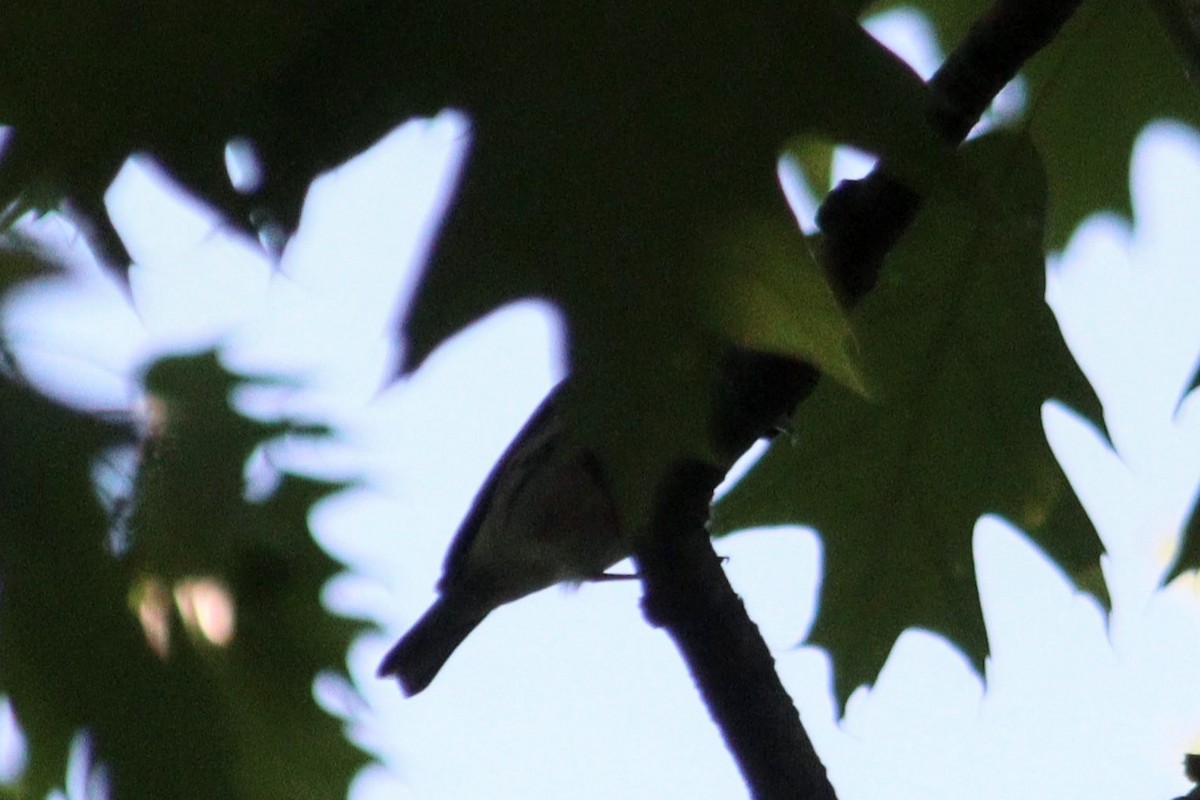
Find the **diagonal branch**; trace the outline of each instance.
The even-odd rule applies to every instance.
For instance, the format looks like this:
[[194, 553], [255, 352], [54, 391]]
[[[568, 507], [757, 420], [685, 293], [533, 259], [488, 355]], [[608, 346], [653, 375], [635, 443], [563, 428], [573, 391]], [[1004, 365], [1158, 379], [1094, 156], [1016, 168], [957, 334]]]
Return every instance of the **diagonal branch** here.
[[[754, 797], [834, 800], [834, 790], [792, 703], [777, 676], [770, 653], [725, 576], [704, 527], [711, 495], [724, 469], [695, 463], [682, 465], [659, 487], [651, 535], [634, 556], [644, 584], [644, 611], [651, 624], [665, 628], [679, 648]], [[956, 144], [962, 141], [994, 98], [1027, 60], [1052, 41], [1079, 5], [1081, 0], [996, 0], [930, 81], [930, 123], [945, 139]], [[863, 180], [843, 182], [829, 195], [818, 214], [825, 266], [846, 305], [854, 305], [874, 287], [885, 257], [917, 215], [921, 196], [890, 177], [884, 164]], [[737, 455], [789, 413], [810, 393], [820, 375], [812, 367], [779, 357], [740, 353], [731, 358], [723, 377], [723, 402], [714, 421], [714, 434], [723, 457]]]

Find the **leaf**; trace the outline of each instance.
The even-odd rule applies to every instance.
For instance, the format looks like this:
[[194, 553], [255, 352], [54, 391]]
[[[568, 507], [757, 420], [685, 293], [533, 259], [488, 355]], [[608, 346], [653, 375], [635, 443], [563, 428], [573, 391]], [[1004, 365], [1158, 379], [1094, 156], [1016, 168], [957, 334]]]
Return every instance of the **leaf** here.
[[[1147, 3], [1122, 0], [1097, 0], [1083, 4], [1056, 39], [1021, 72], [1028, 82], [1026, 121], [1046, 165], [1050, 200], [1046, 234], [1047, 247], [1061, 250], [1074, 230], [1088, 215], [1109, 210], [1130, 218], [1129, 155], [1135, 138], [1146, 125], [1165, 116], [1200, 126], [1200, 92], [1174, 51], [1170, 40]], [[982, 10], [973, 0], [919, 0], [915, 3], [889, 3], [884, 7], [915, 6], [928, 14], [946, 50], [957, 46]], [[855, 0], [845, 0], [857, 12], [867, 4]], [[1157, 5], [1174, 0], [1154, 0]]]
[[[263, 212], [290, 232], [298, 222], [305, 193], [313, 178], [368, 147], [409, 116], [434, 113], [449, 102], [443, 74], [456, 66], [442, 51], [449, 40], [442, 9], [407, 3], [359, 3], [312, 0], [214, 0], [202, 3], [161, 0], [131, 6], [118, 0], [78, 3], [66, 0], [0, 5], [0, 123], [16, 127], [0, 159], [0, 221], [9, 213], [56, 208], [65, 200], [97, 242], [122, 262], [128, 259], [104, 212], [103, 194], [127, 156], [146, 152], [245, 231], [254, 234]], [[257, 195], [240, 195], [231, 184], [222, 159], [227, 142], [248, 136], [263, 158], [266, 180]]]
[[49, 258], [41, 253], [36, 243], [25, 241], [19, 238], [0, 234], [0, 294], [6, 293], [11, 288], [31, 278], [36, 277], [54, 269]]
[[[185, 661], [170, 669], [151, 655], [127, 606], [128, 585], [115, 560], [106, 553], [108, 522], [99, 504], [89, 475], [92, 461], [102, 447], [116, 442], [120, 432], [56, 405], [5, 380], [0, 382], [0, 424], [5, 445], [0, 451], [4, 481], [0, 488], [0, 635], [6, 656], [0, 661], [0, 690], [9, 694], [27, 737], [29, 761], [20, 783], [26, 796], [42, 797], [63, 779], [69, 741], [79, 726], [89, 726], [99, 741], [104, 759], [111, 761], [113, 787], [122, 799], [171, 796], [171, 781], [187, 782], [201, 792], [225, 793], [228, 787], [213, 778], [212, 764], [220, 762], [211, 717], [200, 712], [198, 677]], [[135, 786], [125, 782], [136, 774]]]
[[1045, 197], [1044, 174], [1032, 144], [1024, 137], [1006, 134], [986, 137], [965, 147], [967, 162], [995, 194], [988, 217], [951, 202], [930, 202], [887, 263], [880, 288], [863, 303], [854, 323], [879, 401], [866, 403], [827, 381], [799, 408], [792, 437], [779, 437], [757, 465], [715, 506], [713, 524], [719, 534], [757, 525], [802, 524], [818, 527], [826, 547], [820, 613], [809, 640], [831, 652], [837, 697], [842, 703], [857, 686], [874, 681], [896, 637], [908, 627], [923, 627], [949, 637], [980, 668], [988, 649], [976, 587], [971, 544], [975, 521], [987, 512], [1002, 515], [1024, 530], [1078, 582], [1093, 587], [1101, 546], [1052, 454], [1041, 429], [1040, 408], [1047, 398], [1058, 398], [1098, 420], [1099, 404], [1071, 357], [1044, 300], [1045, 271], [1041, 243]]
[[813, 136], [797, 136], [792, 139], [784, 150], [784, 156], [792, 161], [802, 172], [808, 185], [816, 197], [822, 196], [832, 188], [833, 180], [832, 170], [835, 147], [833, 142]]
[[870, 35], [845, 12], [843, 0], [826, 0], [807, 4], [809, 16], [796, 15], [805, 28], [807, 57], [796, 61], [803, 68], [794, 75], [792, 92], [807, 108], [806, 119], [816, 123], [793, 129], [792, 134], [814, 133], [839, 143], [854, 145], [887, 161], [889, 172], [925, 196], [951, 190], [963, 199], [974, 200], [973, 185], [958, 168], [957, 153], [928, 123], [929, 93], [924, 81], [904, 61]]
[[746, 349], [789, 356], [810, 363], [858, 394], [869, 395], [855, 347], [851, 326], [820, 266], [791, 215], [772, 218], [752, 218], [730, 226], [716, 235], [714, 278], [703, 287], [701, 301], [713, 304], [709, 315], [717, 320], [720, 331]]
[[955, 158], [924, 123], [925, 90], [919, 79], [853, 22], [821, 5], [638, 4], [618, 7], [545, 4], [545, 17], [513, 5], [497, 6], [476, 21], [495, 41], [479, 55], [488, 66], [466, 102], [472, 125], [470, 152], [402, 331], [407, 345], [404, 371], [414, 371], [437, 346], [483, 314], [520, 297], [544, 297], [561, 308], [569, 321], [576, 415], [583, 435], [615, 476], [618, 502], [635, 531], [661, 470], [686, 458], [710, 459], [709, 425], [717, 366], [728, 349], [741, 343], [814, 359], [852, 384], [862, 384], [847, 346], [848, 328], [813, 273], [808, 252], [782, 226], [796, 227], [776, 179], [779, 152], [798, 131], [819, 131], [895, 157], [898, 168], [930, 184], [953, 169]]
[[1194, 504], [1182, 533], [1179, 549], [1172, 567], [1163, 582], [1168, 583], [1187, 571], [1200, 570], [1200, 512], [1200, 508]]
[[1049, 167], [1051, 200], [1047, 239], [1052, 247], [1062, 247], [1073, 230], [1088, 214], [1113, 209], [1128, 219], [1132, 212], [1129, 190], [1129, 156], [1135, 138], [1147, 124], [1163, 117], [1174, 117], [1195, 125], [1200, 123], [1200, 94], [1181, 66], [1160, 26], [1144, 3], [1104, 0], [1085, 6], [1065, 30], [1050, 53], [1031, 67], [1032, 133]]
[[1161, 25], [1174, 45], [1184, 67], [1188, 74], [1193, 77], [1200, 75], [1200, 12], [1200, 8], [1191, 0], [1149, 0], [1149, 4], [1158, 16]]
[[[451, 105], [468, 113], [474, 127], [474, 145], [458, 200], [446, 221], [415, 310], [406, 323], [410, 370], [452, 332], [509, 300], [535, 294], [562, 304], [572, 323], [575, 365], [588, 364], [582, 407], [662, 411], [652, 439], [666, 445], [663, 458], [706, 455], [710, 386], [723, 352], [747, 334], [741, 322], [724, 341], [726, 319], [706, 318], [693, 288], [714, 257], [699, 244], [708, 232], [750, 214], [778, 215], [783, 206], [774, 173], [779, 151], [794, 133], [813, 130], [887, 155], [898, 172], [931, 187], [953, 170], [954, 157], [924, 122], [925, 89], [915, 75], [831, 4], [774, 5], [573, 3], [556, 0], [517, 5], [335, 4], [310, 1], [190, 4], [157, 0], [132, 21], [114, 0], [82, 6], [60, 1], [0, 10], [0, 119], [16, 125], [0, 174], [17, 207], [47, 207], [65, 196], [90, 226], [93, 245], [123, 263], [123, 245], [103, 218], [102, 191], [128, 153], [145, 150], [238, 222], [265, 209], [291, 226], [311, 176], [360, 150], [400, 120]], [[231, 190], [218, 151], [234, 136], [251, 138], [262, 152], [267, 179], [261, 194], [247, 198]], [[764, 342], [768, 347], [812, 356], [850, 381], [846, 356], [823, 340], [840, 337], [821, 324], [817, 343], [796, 335], [803, 309]], [[759, 290], [741, 294], [739, 320], [763, 310], [773, 299]], [[751, 286], [727, 275], [714, 286]]]
[[146, 388], [159, 403], [165, 432], [138, 480], [136, 508], [130, 522], [136, 540], [128, 558], [137, 571], [172, 587], [199, 578], [225, 588], [237, 606], [236, 634], [227, 646], [214, 646], [193, 634], [197, 655], [211, 675], [216, 693], [209, 708], [222, 710], [231, 754], [227, 767], [239, 796], [329, 797], [344, 794], [352, 776], [367, 758], [344, 738], [340, 722], [316, 707], [311, 695], [314, 675], [328, 671], [345, 677], [345, 650], [364, 624], [331, 615], [320, 603], [321, 590], [342, 567], [319, 548], [307, 530], [307, 515], [312, 505], [341, 486], [285, 474], [268, 499], [257, 503], [244, 498], [244, 470], [253, 453], [267, 441], [292, 426], [248, 420], [229, 407], [229, 393], [236, 383], [211, 354], [160, 361], [145, 375]]
[[[80, 728], [90, 731], [97, 757], [111, 777], [112, 795], [121, 799], [188, 798], [330, 797], [344, 795], [350, 779], [366, 758], [343, 737], [340, 723], [314, 705], [311, 682], [319, 670], [343, 674], [344, 651], [361, 624], [332, 617], [319, 605], [320, 590], [340, 566], [316, 547], [305, 527], [308, 508], [335, 487], [288, 475], [265, 501], [245, 500], [243, 472], [248, 455], [287, 426], [254, 422], [235, 414], [227, 400], [233, 381], [211, 355], [162, 361], [147, 378], [163, 410], [157, 435], [142, 447], [132, 512], [112, 531], [91, 479], [93, 458], [119, 433], [8, 383], [0, 384], [0, 465], [7, 480], [0, 488], [0, 633], [6, 657], [0, 661], [0, 692], [8, 693], [28, 739], [30, 762], [19, 786], [26, 796], [40, 797], [61, 782], [70, 738]], [[233, 629], [211, 626], [216, 600], [233, 604]]]

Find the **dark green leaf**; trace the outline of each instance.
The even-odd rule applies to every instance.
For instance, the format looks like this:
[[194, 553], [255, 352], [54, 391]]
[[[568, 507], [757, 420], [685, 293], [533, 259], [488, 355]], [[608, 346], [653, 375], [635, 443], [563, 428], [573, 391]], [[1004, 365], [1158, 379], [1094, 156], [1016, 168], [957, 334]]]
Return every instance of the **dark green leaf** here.
[[1167, 582], [1190, 570], [1200, 570], [1200, 512], [1200, 507], [1194, 506], [1182, 533], [1180, 548], [1172, 568], [1166, 579]]
[[1188, 0], [1148, 0], [1148, 5], [1154, 10], [1168, 37], [1174, 45], [1182, 63], [1190, 76], [1200, 75], [1200, 15], [1197, 15], [1195, 4]]
[[0, 489], [0, 634], [6, 656], [0, 660], [0, 690], [10, 695], [27, 737], [29, 760], [20, 784], [28, 797], [42, 797], [63, 780], [68, 744], [77, 729], [87, 726], [95, 736], [101, 756], [110, 766], [114, 790], [121, 799], [179, 796], [179, 785], [195, 787], [196, 797], [232, 796], [218, 766], [225, 757], [215, 719], [203, 711], [204, 679], [193, 660], [183, 657], [169, 665], [152, 656], [129, 608], [129, 580], [107, 549], [108, 524], [90, 477], [91, 464], [103, 446], [114, 443], [119, 433], [6, 381], [0, 383], [0, 473], [5, 477]]
[[[803, 304], [791, 308], [787, 329], [747, 336], [751, 315], [767, 326], [771, 297], [741, 291], [738, 309], [719, 307], [731, 287], [749, 288], [748, 263], [761, 274], [787, 272], [770, 253], [793, 252], [802, 271], [803, 242], [783, 243], [776, 233], [797, 228], [777, 182], [776, 165], [781, 150], [797, 132], [816, 131], [887, 155], [915, 181], [931, 185], [956, 162], [924, 121], [925, 91], [921, 80], [852, 21], [819, 3], [782, 6], [665, 3], [586, 7], [549, 5], [555, 13], [533, 20], [507, 6], [479, 18], [483, 29], [506, 30], [501, 52], [485, 51], [487, 80], [473, 87], [471, 152], [403, 331], [409, 346], [406, 370], [415, 369], [435, 347], [476, 318], [518, 297], [537, 296], [553, 300], [568, 316], [579, 419], [616, 478], [627, 520], [637, 520], [660, 467], [686, 457], [709, 457], [707, 435], [716, 365], [732, 342], [794, 354], [837, 353], [846, 337], [837, 314], [822, 314]], [[719, 232], [744, 229], [747, 221], [767, 237], [735, 237], [742, 253], [732, 254]], [[811, 321], [834, 320], [809, 331], [793, 323], [812, 312]], [[778, 306], [796, 299], [788, 288], [778, 292]]]
[[[147, 376], [156, 412], [155, 433], [141, 445], [132, 512], [113, 533], [90, 477], [92, 462], [116, 432], [10, 384], [0, 385], [0, 467], [7, 480], [0, 489], [0, 634], [6, 657], [0, 661], [0, 691], [9, 694], [28, 738], [30, 761], [20, 785], [28, 796], [39, 797], [62, 780], [68, 743], [76, 730], [89, 730], [98, 760], [106, 765], [116, 798], [325, 798], [341, 796], [366, 757], [346, 741], [339, 722], [316, 707], [311, 686], [318, 671], [344, 674], [344, 651], [361, 624], [330, 616], [319, 604], [320, 589], [340, 567], [317, 547], [307, 531], [306, 516], [313, 503], [337, 487], [290, 476], [262, 503], [245, 500], [243, 475], [248, 455], [287, 426], [249, 421], [229, 407], [228, 392], [234, 382], [211, 355], [161, 362]], [[218, 610], [228, 602], [235, 614], [232, 630], [206, 623], [203, 609]]]
[[[133, 5], [116, 0], [83, 3], [50, 0], [37, 3], [7, 3], [0, 7], [0, 123], [15, 126], [15, 134], [0, 158], [0, 221], [11, 211], [49, 210], [68, 197], [97, 242], [123, 260], [123, 248], [105, 217], [101, 197], [124, 160], [136, 151], [150, 153], [194, 191], [226, 212], [235, 223], [252, 232], [251, 217], [264, 210], [290, 230], [296, 225], [307, 186], [317, 174], [360, 152], [410, 115], [435, 112], [449, 102], [441, 73], [452, 68], [441, 12], [424, 4], [328, 2], [317, 0], [218, 0], [196, 3], [161, 0]], [[232, 188], [224, 166], [224, 145], [236, 137], [250, 137], [263, 158], [267, 179], [258, 195], [240, 195]]]
[[827, 381], [800, 407], [792, 437], [780, 437], [753, 470], [715, 507], [714, 521], [720, 533], [756, 525], [792, 523], [817, 526], [825, 544], [825, 572], [820, 612], [810, 640], [832, 653], [838, 698], [843, 701], [855, 687], [874, 680], [897, 636], [908, 627], [922, 627], [947, 635], [979, 666], [988, 651], [970, 551], [974, 525], [981, 514], [998, 513], [1022, 528], [1073, 577], [1092, 588], [1101, 546], [1046, 443], [1040, 420], [1041, 404], [1056, 397], [1097, 420], [1099, 403], [1070, 356], [1043, 297], [1045, 280], [1041, 225], [1044, 209], [1044, 173], [1032, 145], [1022, 137], [998, 134], [968, 146], [969, 162], [995, 194], [989, 217], [948, 202], [931, 202], [888, 262], [881, 287], [863, 303], [855, 323], [879, 401], [869, 404]]
[[1032, 134], [1045, 159], [1050, 180], [1049, 246], [1059, 249], [1085, 216], [1100, 210], [1114, 210], [1129, 218], [1132, 212], [1129, 194], [1129, 156], [1135, 138], [1146, 124], [1165, 116], [1200, 125], [1200, 92], [1190, 80], [1146, 3], [1121, 0], [1103, 0], [1086, 4], [1050, 50], [1030, 66]]
[[137, 485], [137, 504], [130, 523], [135, 543], [128, 559], [138, 572], [171, 587], [201, 578], [226, 589], [237, 606], [236, 634], [227, 646], [214, 646], [191, 632], [197, 653], [213, 677], [216, 694], [210, 702], [223, 713], [232, 755], [228, 768], [240, 797], [330, 798], [344, 793], [353, 773], [365, 763], [365, 756], [346, 741], [339, 722], [320, 710], [312, 700], [312, 677], [323, 670], [344, 675], [344, 653], [363, 624], [332, 616], [320, 604], [321, 589], [342, 567], [317, 546], [306, 528], [309, 508], [339, 486], [288, 475], [265, 502], [244, 499], [244, 467], [254, 451], [289, 427], [278, 423], [260, 423], [239, 415], [228, 404], [235, 381], [211, 355], [160, 361], [146, 376], [146, 388], [157, 401], [163, 433], [153, 444]]
[[790, 159], [799, 167], [815, 196], [822, 197], [832, 188], [832, 171], [835, 146], [832, 141], [810, 136], [799, 136], [790, 141], [784, 152], [785, 157]]
[[[1046, 164], [1050, 200], [1046, 244], [1060, 250], [1079, 223], [1088, 215], [1107, 210], [1130, 216], [1129, 155], [1135, 138], [1148, 123], [1169, 116], [1200, 126], [1200, 89], [1189, 77], [1170, 40], [1147, 3], [1127, 0], [1095, 0], [1084, 3], [1056, 40], [1022, 72], [1028, 81], [1028, 125]], [[914, 5], [927, 13], [938, 31], [944, 50], [955, 47], [984, 8], [973, 0], [918, 0]], [[867, 4], [849, 0], [858, 11]]]

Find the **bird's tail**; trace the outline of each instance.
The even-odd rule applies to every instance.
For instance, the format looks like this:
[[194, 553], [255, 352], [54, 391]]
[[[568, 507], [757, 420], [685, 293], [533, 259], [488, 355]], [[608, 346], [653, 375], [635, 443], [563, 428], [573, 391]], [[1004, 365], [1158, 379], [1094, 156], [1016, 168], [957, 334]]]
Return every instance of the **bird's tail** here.
[[481, 609], [471, 604], [457, 603], [442, 597], [424, 614], [412, 628], [386, 655], [378, 670], [379, 677], [396, 676], [406, 696], [412, 696], [424, 690], [431, 682], [454, 651], [485, 617], [490, 609]]

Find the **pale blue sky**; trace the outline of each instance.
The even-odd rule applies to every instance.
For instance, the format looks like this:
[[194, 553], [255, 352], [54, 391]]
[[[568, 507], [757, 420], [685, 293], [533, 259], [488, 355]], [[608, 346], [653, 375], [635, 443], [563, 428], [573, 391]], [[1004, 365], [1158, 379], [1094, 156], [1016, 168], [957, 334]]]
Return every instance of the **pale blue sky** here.
[[[412, 379], [380, 389], [396, 358], [392, 343], [394, 315], [412, 287], [425, 237], [467, 134], [462, 119], [447, 114], [404, 126], [367, 154], [316, 182], [279, 271], [222, 226], [216, 215], [168, 188], [147, 163], [131, 163], [110, 193], [111, 212], [139, 264], [132, 275], [138, 313], [80, 255], [81, 247], [60, 221], [49, 219], [38, 229], [77, 255], [73, 276], [23, 291], [7, 303], [6, 331], [33, 377], [70, 402], [115, 409], [138, 402], [128, 377], [154, 353], [222, 342], [227, 364], [243, 371], [290, 369], [311, 379], [300, 392], [246, 397], [257, 410], [318, 415], [341, 426], [341, 442], [318, 448], [282, 445], [276, 460], [367, 477], [364, 487], [323, 502], [311, 516], [317, 537], [356, 569], [328, 591], [333, 606], [364, 613], [388, 629], [356, 643], [349, 664], [368, 705], [353, 709], [355, 734], [386, 760], [357, 782], [354, 797], [728, 798], [745, 796], [743, 785], [670, 643], [641, 620], [636, 583], [552, 589], [497, 611], [471, 636], [427, 692], [408, 701], [373, 672], [384, 650], [430, 603], [445, 547], [492, 462], [562, 370], [558, 320], [543, 304], [521, 303], [491, 315], [440, 349]], [[1136, 227], [1106, 215], [1088, 221], [1052, 266], [1048, 293], [1076, 355], [1102, 398], [1119, 458], [1070, 412], [1052, 404], [1045, 413], [1052, 443], [1110, 551], [1105, 566], [1116, 608], [1110, 626], [1016, 531], [998, 519], [982, 519], [975, 533], [977, 569], [993, 650], [985, 686], [955, 651], [933, 635], [913, 631], [902, 636], [875, 687], [852, 697], [840, 726], [832, 718], [827, 660], [821, 652], [798, 646], [812, 620], [820, 569], [820, 545], [811, 531], [790, 527], [739, 534], [719, 543], [732, 579], [761, 628], [842, 798], [1173, 798], [1187, 787], [1178, 764], [1185, 748], [1200, 746], [1200, 597], [1194, 577], [1154, 590], [1200, 474], [1200, 410], [1191, 399], [1175, 410], [1200, 348], [1200, 275], [1194, 219], [1200, 204], [1200, 139], [1182, 126], [1163, 123], [1143, 134], [1132, 158]], [[926, 72], [938, 57], [925, 26], [897, 16], [873, 29]], [[842, 156], [839, 170], [862, 169], [851, 156]]]

